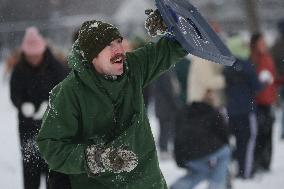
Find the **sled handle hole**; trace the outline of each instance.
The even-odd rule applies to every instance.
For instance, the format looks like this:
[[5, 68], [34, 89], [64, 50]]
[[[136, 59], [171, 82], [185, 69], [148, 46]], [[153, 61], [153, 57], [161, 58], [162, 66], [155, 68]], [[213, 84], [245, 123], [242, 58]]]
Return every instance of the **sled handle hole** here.
[[200, 31], [193, 21], [189, 18], [186, 18], [186, 19], [190, 25], [194, 28], [195, 32], [198, 36], [199, 39], [203, 39], [203, 37]]

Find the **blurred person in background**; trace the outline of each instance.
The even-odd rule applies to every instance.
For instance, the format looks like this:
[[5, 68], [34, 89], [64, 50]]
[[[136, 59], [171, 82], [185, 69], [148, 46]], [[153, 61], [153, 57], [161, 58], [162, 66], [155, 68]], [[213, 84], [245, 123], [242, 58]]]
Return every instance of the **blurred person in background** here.
[[[44, 116], [43, 122], [37, 140], [41, 154], [48, 163], [50, 169], [66, 174], [69, 178], [72, 189], [86, 189], [125, 188], [134, 189], [139, 188], [166, 189], [167, 186], [159, 166], [154, 140], [145, 108], [142, 91], [148, 84], [188, 54], [173, 37], [164, 36], [156, 43], [149, 43], [145, 46], [126, 54], [122, 44], [123, 38], [118, 29], [112, 25], [101, 21], [91, 20], [83, 23], [80, 29], [78, 40], [74, 43], [68, 59], [68, 63], [72, 70], [68, 77], [51, 91], [49, 106]], [[146, 27], [151, 35], [166, 31], [162, 18], [158, 11], [152, 11], [146, 21]]]
[[4, 77], [7, 78], [10, 74], [12, 71], [14, 67], [18, 62], [20, 58], [21, 54], [21, 52], [19, 48], [14, 48], [16, 49], [13, 49], [11, 53], [7, 56], [5, 60], [5, 64]]
[[36, 138], [40, 128], [41, 127], [42, 117], [48, 105], [48, 101], [49, 93], [53, 87], [61, 81], [66, 76], [66, 72], [61, 63], [57, 61], [47, 46], [46, 41], [41, 35], [36, 27], [28, 27], [25, 32], [20, 49], [20, 55], [14, 66], [10, 82], [10, 95], [12, 102], [18, 111], [19, 131], [21, 149], [23, 165], [24, 185], [24, 189], [38, 189], [40, 185], [40, 178], [42, 173], [46, 174], [48, 169], [46, 163], [40, 156], [36, 142]]
[[216, 99], [211, 90], [209, 88], [200, 102], [194, 102], [189, 105], [184, 106], [178, 117], [178, 122], [176, 128], [176, 133], [174, 147], [175, 159], [178, 166], [186, 169], [186, 175], [178, 179], [171, 187], [171, 189], [191, 189], [198, 185], [202, 181], [206, 180], [209, 184], [207, 189], [225, 189], [227, 186], [228, 171], [231, 155], [231, 151], [228, 142], [229, 131], [228, 126], [224, 120], [222, 115], [212, 106], [215, 104], [214, 100]]
[[274, 63], [271, 55], [268, 51], [263, 35], [260, 33], [256, 33], [251, 36], [250, 44], [250, 48], [251, 52], [250, 58], [254, 65], [255, 65], [257, 74], [259, 79], [262, 84], [267, 85], [256, 95], [257, 113], [257, 119], [258, 127], [257, 138], [256, 142], [254, 167], [255, 171], [266, 171], [270, 170], [271, 159], [272, 153], [272, 138], [274, 118], [273, 105], [275, 104], [277, 96], [276, 86], [274, 82], [276, 77], [276, 71]]
[[[284, 18], [278, 22], [278, 28], [279, 36], [276, 40], [275, 44], [272, 46], [271, 51], [273, 58], [275, 62], [276, 70], [278, 79], [279, 78], [283, 78], [284, 76]], [[284, 86], [283, 81], [278, 92], [280, 95], [280, 101], [282, 112], [282, 127], [281, 138], [284, 139]]]
[[161, 159], [168, 159], [172, 157], [172, 152], [174, 132], [176, 124], [176, 120], [179, 110], [178, 97], [179, 89], [179, 85], [174, 70], [172, 69], [158, 78], [152, 85], [152, 92], [154, 100], [155, 110], [156, 115], [159, 121], [159, 130], [158, 143], [160, 154]]
[[222, 75], [223, 66], [219, 64], [210, 62], [210, 61], [194, 56], [192, 56], [191, 61], [191, 63], [189, 69], [187, 87], [187, 103], [198, 102], [202, 101], [206, 93], [208, 88], [210, 88], [212, 93], [212, 97], [214, 98], [214, 102], [213, 106], [216, 107], [220, 108], [222, 105], [222, 92], [225, 86], [225, 80], [223, 74]]
[[258, 79], [254, 65], [248, 60], [249, 54], [249, 48], [244, 41], [239, 35], [234, 35], [227, 40], [227, 44], [232, 54], [236, 57], [236, 61], [233, 66], [224, 68], [224, 73], [226, 84], [225, 92], [226, 96], [226, 106], [229, 119], [229, 124], [230, 130], [236, 141], [234, 153], [233, 157], [237, 159], [238, 170], [237, 177], [246, 179], [253, 177], [253, 165], [255, 145], [257, 132], [256, 111], [255, 97], [258, 91], [260, 91], [262, 86]]
[[186, 104], [187, 92], [187, 80], [189, 72], [190, 66], [191, 61], [189, 56], [188, 56], [184, 58], [180, 61], [180, 62], [176, 64], [174, 68], [175, 74], [176, 75], [179, 86], [180, 91], [179, 92], [178, 97], [179, 95], [179, 100], [182, 104]]

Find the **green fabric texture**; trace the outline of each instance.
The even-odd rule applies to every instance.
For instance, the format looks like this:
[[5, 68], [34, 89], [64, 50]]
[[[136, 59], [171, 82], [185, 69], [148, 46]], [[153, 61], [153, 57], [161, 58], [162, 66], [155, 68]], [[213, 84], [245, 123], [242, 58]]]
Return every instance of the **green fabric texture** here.
[[[188, 53], [175, 41], [163, 38], [156, 43], [149, 43], [144, 47], [130, 53], [126, 53], [126, 58], [125, 73], [116, 80], [107, 80], [102, 76], [95, 72], [89, 64], [84, 60], [80, 54], [78, 41], [74, 44], [68, 60], [72, 70], [68, 77], [53, 89], [50, 96], [49, 106], [44, 116], [42, 125], [37, 140], [40, 152], [52, 170], [68, 174], [71, 181], [72, 189], [156, 189], [166, 189], [167, 187], [164, 179], [159, 167], [155, 145], [145, 108], [142, 93], [142, 89], [147, 86], [150, 82], [172, 66]], [[106, 171], [93, 177], [88, 177], [88, 169], [85, 159], [85, 148], [91, 144], [98, 144], [114, 148], [125, 146], [136, 154], [138, 158], [138, 165], [131, 172], [114, 173], [110, 171]]]
[[79, 31], [79, 35], [78, 37], [80, 49], [81, 49], [84, 57], [90, 62], [109, 44], [114, 40], [122, 37], [118, 29], [112, 25], [101, 21], [91, 20], [93, 21], [87, 21], [83, 23]]

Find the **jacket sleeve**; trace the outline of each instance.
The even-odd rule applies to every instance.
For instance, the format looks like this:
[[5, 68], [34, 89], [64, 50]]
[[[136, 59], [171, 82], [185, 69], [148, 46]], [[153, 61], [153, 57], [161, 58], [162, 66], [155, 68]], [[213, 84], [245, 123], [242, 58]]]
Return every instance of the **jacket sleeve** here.
[[251, 87], [251, 89], [255, 94], [260, 91], [264, 88], [265, 88], [265, 84], [261, 83], [258, 78], [255, 67], [254, 66], [251, 62], [247, 61], [246, 63], [247, 69], [246, 68], [247, 73], [249, 86]]
[[219, 138], [221, 140], [225, 143], [229, 144], [229, 135], [230, 133], [228, 123], [227, 125], [224, 119], [224, 118], [219, 112], [215, 111], [214, 114], [212, 121], [212, 124], [215, 126], [211, 128], [213, 133], [215, 133]]
[[149, 43], [143, 47], [138, 49], [131, 53], [129, 53], [130, 62], [136, 63], [134, 67], [138, 66], [138, 73], [142, 78], [142, 84], [144, 88], [154, 79], [167, 70], [173, 65], [178, 62], [182, 58], [188, 54], [185, 49], [183, 49], [179, 43], [175, 40], [167, 37], [163, 37], [156, 43]]
[[23, 100], [22, 96], [24, 95], [23, 88], [25, 85], [24, 86], [24, 81], [21, 74], [16, 67], [13, 71], [11, 76], [10, 83], [10, 97], [13, 104], [19, 110]]
[[76, 141], [77, 136], [79, 132], [79, 109], [76, 103], [76, 97], [72, 90], [67, 87], [63, 88], [64, 85], [61, 83], [52, 90], [49, 101], [49, 105], [44, 115], [42, 125], [38, 135], [37, 141], [41, 155], [46, 160], [48, 164], [50, 169], [67, 174], [78, 174], [85, 173], [85, 154], [86, 145]]

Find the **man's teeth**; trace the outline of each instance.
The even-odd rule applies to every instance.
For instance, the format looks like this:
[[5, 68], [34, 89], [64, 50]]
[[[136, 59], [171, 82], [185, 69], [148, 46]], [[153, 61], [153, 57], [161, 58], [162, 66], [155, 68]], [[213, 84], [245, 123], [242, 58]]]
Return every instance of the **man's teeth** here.
[[117, 63], [121, 62], [122, 58], [121, 57], [117, 59], [113, 62]]

